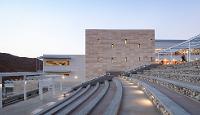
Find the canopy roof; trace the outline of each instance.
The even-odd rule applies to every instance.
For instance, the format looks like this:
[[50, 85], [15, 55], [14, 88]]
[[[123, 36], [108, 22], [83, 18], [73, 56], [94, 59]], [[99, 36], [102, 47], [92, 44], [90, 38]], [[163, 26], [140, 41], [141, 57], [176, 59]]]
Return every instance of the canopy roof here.
[[200, 34], [191, 38], [186, 41], [183, 42], [175, 45], [171, 47], [164, 49], [158, 52], [156, 52], [160, 54], [164, 53], [168, 53], [175, 52], [182, 49], [196, 48], [200, 48]]

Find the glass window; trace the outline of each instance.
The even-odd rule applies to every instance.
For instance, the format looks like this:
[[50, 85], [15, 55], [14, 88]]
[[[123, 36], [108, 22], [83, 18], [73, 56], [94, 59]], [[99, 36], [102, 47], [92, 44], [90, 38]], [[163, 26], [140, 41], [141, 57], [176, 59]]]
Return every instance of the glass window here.
[[47, 60], [46, 62], [45, 60], [45, 65], [50, 66], [66, 66], [70, 65], [70, 61], [68, 60]]
[[155, 61], [154, 60], [152, 56], [151, 58], [151, 62]]
[[113, 45], [112, 43], [111, 48], [114, 48], [114, 44]]
[[97, 62], [101, 62], [102, 60], [102, 58], [98, 57], [97, 60]]
[[116, 61], [116, 57], [111, 57], [111, 63], [115, 63]]
[[125, 57], [125, 62], [127, 62], [127, 57]]
[[124, 43], [127, 44], [127, 39], [125, 39]]
[[138, 61], [141, 61], [141, 58], [139, 56]]
[[141, 44], [138, 44], [138, 48], [140, 48]]

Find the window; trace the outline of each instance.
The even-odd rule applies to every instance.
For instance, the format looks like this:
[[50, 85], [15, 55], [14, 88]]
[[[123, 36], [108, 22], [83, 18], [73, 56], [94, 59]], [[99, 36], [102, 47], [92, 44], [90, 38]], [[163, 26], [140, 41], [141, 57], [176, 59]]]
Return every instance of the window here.
[[138, 61], [141, 61], [141, 58], [139, 56]]
[[47, 60], [46, 62], [45, 60], [45, 65], [50, 66], [66, 66], [70, 65], [70, 61], [68, 60]]
[[138, 48], [140, 48], [141, 44], [138, 44]]
[[116, 57], [111, 57], [111, 63], [115, 63], [116, 61]]
[[125, 62], [127, 62], [127, 57], [125, 57]]
[[125, 39], [124, 43], [127, 44], [127, 39]]
[[114, 62], [114, 58], [112, 56], [111, 58], [111, 63], [113, 63]]
[[97, 62], [101, 62], [102, 60], [102, 58], [98, 57], [97, 60]]
[[151, 58], [151, 62], [155, 61], [154, 60], [152, 56]]
[[114, 48], [114, 44], [113, 45], [112, 43], [111, 48]]

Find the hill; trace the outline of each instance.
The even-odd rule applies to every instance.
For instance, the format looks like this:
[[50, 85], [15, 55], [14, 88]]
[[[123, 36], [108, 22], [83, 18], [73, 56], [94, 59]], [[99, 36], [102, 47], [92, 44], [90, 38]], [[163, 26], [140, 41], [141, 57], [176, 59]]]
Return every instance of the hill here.
[[[37, 68], [37, 70], [42, 70], [42, 61], [35, 58], [31, 58], [23, 57], [15, 56], [10, 54], [4, 53], [0, 53], [0, 72], [35, 72], [36, 70], [36, 66]], [[36, 63], [37, 61], [37, 65]]]

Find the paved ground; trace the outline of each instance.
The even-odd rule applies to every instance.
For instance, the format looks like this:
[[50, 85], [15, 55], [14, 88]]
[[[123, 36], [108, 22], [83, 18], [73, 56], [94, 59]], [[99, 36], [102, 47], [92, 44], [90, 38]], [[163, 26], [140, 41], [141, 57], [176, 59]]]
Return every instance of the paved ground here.
[[123, 97], [122, 102], [119, 113], [121, 115], [161, 115], [161, 114], [153, 104], [147, 97], [142, 90], [139, 89], [136, 84], [130, 84], [130, 82], [128, 82], [122, 79], [123, 89]]
[[[3, 108], [4, 109], [0, 109], [0, 115], [30, 115], [36, 113], [49, 106], [55, 103], [55, 102], [63, 99], [62, 95], [63, 91], [60, 91], [60, 87], [59, 86], [61, 85], [57, 84], [56, 87], [56, 91], [54, 97], [51, 90], [43, 95], [43, 100], [40, 100], [39, 96], [29, 99], [28, 100], [19, 102], [8, 106]], [[68, 89], [75, 83], [66, 83], [68, 84], [63, 84], [63, 89]]]

